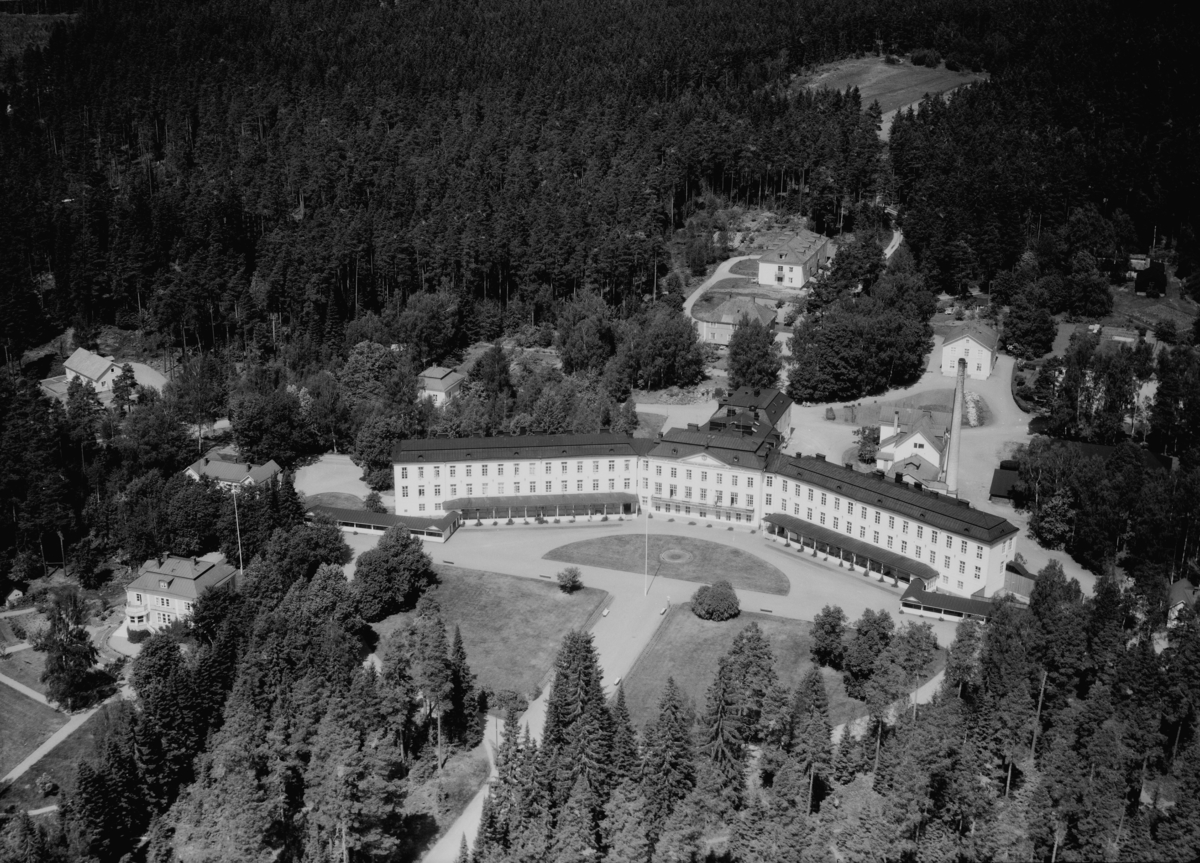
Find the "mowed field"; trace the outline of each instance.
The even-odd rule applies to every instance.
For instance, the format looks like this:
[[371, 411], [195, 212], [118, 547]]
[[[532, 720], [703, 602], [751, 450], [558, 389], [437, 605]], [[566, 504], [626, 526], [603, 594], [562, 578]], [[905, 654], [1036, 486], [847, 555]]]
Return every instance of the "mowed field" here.
[[0, 691], [0, 777], [6, 775], [67, 721], [67, 716], [43, 705], [4, 685]]
[[[545, 681], [564, 636], [571, 630], [587, 629], [591, 618], [598, 614], [609, 594], [605, 591], [587, 587], [570, 595], [564, 593], [553, 583], [451, 566], [436, 566], [441, 583], [430, 593], [439, 603], [451, 639], [456, 625], [460, 628], [469, 663], [480, 685], [495, 692], [510, 690], [529, 696]], [[372, 625], [382, 640], [402, 625], [414, 612], [404, 612]]]
[[[697, 712], [703, 712], [707, 689], [714, 679], [720, 657], [729, 652], [736, 635], [752, 623], [758, 623], [770, 645], [776, 661], [776, 672], [782, 685], [794, 689], [811, 667], [811, 623], [745, 612], [729, 622], [702, 621], [692, 613], [688, 603], [673, 606], [651, 642], [642, 653], [623, 683], [634, 726], [641, 729], [655, 717], [663, 688], [670, 677], [692, 699]], [[847, 697], [840, 673], [822, 669], [830, 702], [830, 721], [836, 725], [866, 714], [865, 704]]]
[[[649, 574], [705, 584], [725, 578], [736, 588], [786, 596], [791, 585], [782, 571], [758, 557], [727, 545], [683, 536], [651, 534], [648, 539]], [[642, 574], [647, 561], [646, 538], [638, 535], [618, 535], [580, 541], [556, 548], [544, 555], [544, 559]], [[702, 522], [706, 520], [680, 514], [675, 520]], [[661, 558], [664, 553], [668, 553], [668, 559]]]
[[978, 80], [983, 80], [985, 76], [969, 72], [954, 72], [942, 66], [935, 69], [913, 65], [906, 61], [896, 65], [888, 65], [882, 58], [868, 57], [859, 59], [850, 59], [825, 66], [806, 82], [807, 87], [843, 90], [854, 85], [859, 88], [863, 106], [867, 107], [874, 101], [879, 101], [882, 111], [886, 113], [919, 101], [928, 93], [941, 93]]
[[[0, 675], [10, 678], [42, 694], [46, 693], [45, 684], [40, 680], [45, 668], [46, 657], [45, 653], [29, 649], [13, 652], [0, 661]], [[12, 690], [5, 686], [0, 695], [5, 695]]]

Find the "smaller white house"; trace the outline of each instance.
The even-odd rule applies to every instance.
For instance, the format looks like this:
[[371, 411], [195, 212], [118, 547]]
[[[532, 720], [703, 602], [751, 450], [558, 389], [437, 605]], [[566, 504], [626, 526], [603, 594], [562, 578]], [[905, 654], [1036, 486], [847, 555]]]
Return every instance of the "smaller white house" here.
[[72, 380], [79, 379], [90, 384], [98, 391], [107, 391], [112, 389], [113, 382], [121, 372], [121, 368], [112, 357], [104, 357], [80, 347], [65, 361], [66, 378], [68, 383]]
[[730, 297], [711, 311], [695, 312], [694, 316], [698, 322], [700, 337], [703, 342], [718, 345], [728, 345], [733, 332], [744, 316], [751, 320], [757, 319], [769, 328], [773, 327], [776, 316], [776, 309], [757, 303], [751, 296]]
[[5, 600], [5, 607], [12, 608], [20, 604], [24, 596], [24, 592], [18, 588], [14, 588], [8, 595]]
[[420, 374], [418, 383], [419, 393], [419, 398], [432, 398], [435, 406], [442, 406], [457, 394], [466, 379], [463, 375], [455, 371], [438, 366], [434, 366], [427, 369]]
[[989, 327], [979, 324], [971, 324], [962, 329], [959, 334], [948, 339], [942, 344], [941, 363], [941, 371], [944, 376], [957, 377], [957, 361], [964, 358], [967, 364], [966, 373], [969, 378], [982, 380], [987, 379], [995, 365], [998, 354], [998, 334]]
[[774, 242], [758, 260], [758, 283], [762, 285], [801, 289], [831, 257], [829, 239], [811, 231], [802, 230], [794, 236], [786, 236]]
[[893, 477], [898, 473], [926, 485], [939, 479], [945, 443], [945, 429], [938, 430], [928, 419], [922, 418], [913, 423], [902, 425], [897, 410], [892, 426], [881, 428], [881, 438], [876, 457], [876, 468]]
[[222, 555], [216, 553], [200, 558], [187, 558], [172, 556], [149, 560], [142, 566], [136, 579], [128, 585], [125, 612], [128, 628], [147, 628], [153, 631], [190, 617], [200, 596], [208, 590], [228, 583], [237, 576], [235, 568], [225, 562]]

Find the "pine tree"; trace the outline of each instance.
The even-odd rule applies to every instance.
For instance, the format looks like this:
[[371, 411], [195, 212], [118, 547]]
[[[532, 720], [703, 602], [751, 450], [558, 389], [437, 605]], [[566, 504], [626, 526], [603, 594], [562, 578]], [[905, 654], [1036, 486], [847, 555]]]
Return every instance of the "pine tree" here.
[[36, 825], [26, 811], [22, 810], [9, 822], [4, 833], [0, 838], [0, 849], [4, 855], [2, 859], [7, 863], [46, 863], [52, 859], [44, 831]]
[[639, 770], [640, 760], [637, 736], [626, 704], [623, 685], [619, 684], [615, 702], [611, 711], [613, 728], [611, 764], [614, 782], [618, 784], [636, 779]]
[[853, 781], [857, 773], [858, 756], [854, 752], [856, 741], [847, 726], [842, 732], [835, 751], [832, 763], [833, 778], [838, 784], [846, 785]]
[[1176, 761], [1175, 773], [1178, 781], [1174, 807], [1168, 810], [1168, 816], [1158, 827], [1158, 849], [1166, 860], [1182, 862], [1200, 859], [1200, 745], [1193, 743]]
[[74, 788], [64, 803], [62, 817], [73, 857], [107, 860], [120, 850], [113, 826], [113, 815], [110, 797], [111, 790], [107, 777], [87, 761], [82, 761], [77, 768]]
[[443, 743], [444, 733], [444, 715], [451, 705], [452, 685], [452, 669], [445, 628], [438, 605], [431, 597], [423, 596], [417, 605], [416, 619], [405, 632], [405, 644], [411, 664], [412, 679], [423, 703], [427, 720], [434, 720], [436, 724], [437, 765], [440, 772], [444, 761]]
[[581, 775], [576, 781], [559, 814], [555, 828], [550, 859], [555, 863], [583, 863], [597, 857], [598, 845], [597, 816], [598, 802], [585, 777]]
[[691, 731], [692, 719], [680, 691], [673, 678], [669, 677], [660, 700], [658, 718], [647, 728], [644, 744], [645, 756], [642, 765], [641, 788], [647, 802], [646, 822], [653, 838], [674, 809], [695, 787], [696, 770]]
[[449, 734], [450, 738], [468, 748], [473, 748], [483, 739], [483, 726], [482, 719], [476, 711], [477, 704], [475, 676], [469, 667], [459, 625], [456, 625], [449, 658], [451, 686], [449, 715], [451, 719]]
[[642, 814], [645, 808], [645, 800], [640, 794], [636, 785], [631, 782], [624, 782], [615, 789], [605, 809], [605, 817], [601, 827], [603, 842], [606, 849], [605, 860], [611, 863], [650, 863], [651, 846]]
[[720, 662], [715, 679], [708, 691], [706, 710], [701, 724], [699, 752], [713, 767], [718, 777], [721, 788], [734, 807], [739, 806], [745, 789], [745, 763], [746, 753], [743, 733], [742, 706], [739, 700], [741, 692], [732, 679], [730, 663], [723, 658]]
[[727, 676], [730, 684], [739, 690], [736, 699], [740, 705], [745, 739], [757, 741], [761, 738], [762, 730], [760, 724], [765, 699], [777, 681], [774, 656], [766, 639], [757, 623], [751, 623], [738, 633], [727, 656], [728, 662]]

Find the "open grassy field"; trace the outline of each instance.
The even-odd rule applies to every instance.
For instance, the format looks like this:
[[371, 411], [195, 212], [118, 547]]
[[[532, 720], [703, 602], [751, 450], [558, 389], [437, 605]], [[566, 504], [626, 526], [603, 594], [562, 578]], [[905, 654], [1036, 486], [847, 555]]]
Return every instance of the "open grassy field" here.
[[5, 686], [0, 693], [0, 776], [4, 776], [17, 765], [67, 721], [67, 716], [38, 703]]
[[[720, 579], [726, 579], [736, 588], [786, 596], [791, 586], [783, 572], [758, 557], [727, 545], [688, 537], [651, 534], [649, 538], [649, 566], [652, 574], [688, 581], [709, 584]], [[636, 535], [618, 535], [580, 541], [554, 549], [545, 555], [545, 559], [636, 573], [644, 572], [646, 551], [644, 537]], [[666, 552], [684, 552], [679, 561], [663, 560], [661, 556]], [[687, 516], [679, 516], [682, 521], [694, 520]]]
[[[781, 684], [793, 689], [810, 669], [811, 623], [754, 613], [743, 613], [733, 620], [719, 623], [699, 619], [690, 611], [690, 604], [675, 605], [624, 681], [625, 694], [635, 727], [641, 728], [655, 716], [662, 690], [669, 676], [693, 700], [698, 711], [703, 711], [706, 692], [715, 675], [719, 658], [728, 652], [737, 634], [751, 623], [757, 623], [771, 646]], [[830, 700], [830, 718], [834, 726], [866, 713], [865, 704], [846, 695], [840, 674], [824, 668], [823, 673]]]
[[340, 492], [322, 492], [306, 496], [306, 503], [311, 506], [319, 505], [350, 510], [365, 510], [364, 500], [356, 495]]
[[44, 798], [34, 786], [35, 780], [45, 772], [63, 790], [74, 784], [78, 763], [95, 755], [97, 736], [105, 726], [107, 721], [104, 708], [92, 716], [70, 736], [37, 762], [35, 766], [7, 788], [0, 790], [0, 811], [13, 804], [16, 809], [33, 809], [57, 803], [62, 797]]
[[735, 275], [749, 277], [756, 280], [758, 273], [758, 258], [739, 261], [732, 266], [730, 271]]
[[[40, 678], [45, 668], [45, 654], [31, 649], [11, 653], [7, 658], [0, 660], [0, 674], [17, 681], [45, 695], [46, 689]], [[7, 695], [11, 690], [6, 686], [0, 695]]]
[[852, 86], [858, 86], [864, 108], [877, 99], [884, 113], [918, 102], [928, 93], [938, 94], [986, 77], [968, 72], [954, 72], [942, 66], [935, 69], [913, 65], [907, 61], [891, 66], [878, 56], [840, 61], [823, 67], [806, 82], [807, 87], [843, 90]]
[[[607, 592], [593, 588], [585, 588], [571, 595], [563, 594], [554, 583], [450, 566], [436, 566], [441, 582], [431, 593], [441, 607], [443, 618], [452, 635], [455, 624], [460, 627], [469, 663], [480, 685], [495, 691], [512, 690], [528, 696], [543, 683], [565, 634], [571, 630], [588, 628], [590, 621], [608, 598]], [[412, 611], [391, 616], [373, 626], [382, 639], [400, 627]]]

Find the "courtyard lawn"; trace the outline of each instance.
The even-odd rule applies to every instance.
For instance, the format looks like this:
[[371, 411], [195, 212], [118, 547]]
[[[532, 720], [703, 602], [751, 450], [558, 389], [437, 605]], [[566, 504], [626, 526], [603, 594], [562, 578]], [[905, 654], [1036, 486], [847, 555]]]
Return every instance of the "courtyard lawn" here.
[[[791, 585], [782, 571], [754, 555], [720, 543], [680, 536], [651, 534], [649, 538], [649, 568], [652, 575], [706, 584], [722, 579], [728, 580], [735, 588], [779, 595], [788, 595]], [[577, 542], [556, 548], [544, 555], [544, 559], [641, 574], [645, 568], [645, 537], [633, 534], [602, 537]], [[681, 515], [677, 520], [699, 522], [706, 521], [693, 516]]]
[[0, 693], [0, 777], [5, 776], [67, 721], [67, 716], [36, 702], [5, 685]]
[[[26, 649], [9, 654], [6, 658], [0, 660], [0, 674], [16, 681], [44, 695], [47, 689], [40, 679], [45, 668], [46, 657], [44, 653], [30, 649]], [[6, 694], [13, 691], [10, 687], [4, 686], [0, 694]]]
[[730, 272], [735, 275], [749, 277], [757, 280], [759, 259], [757, 258], [752, 258], [739, 261], [731, 267]]
[[[441, 583], [430, 593], [439, 604], [451, 638], [455, 625], [460, 627], [470, 666], [480, 685], [495, 692], [511, 690], [530, 697], [545, 682], [564, 636], [571, 630], [588, 629], [609, 596], [606, 591], [587, 587], [570, 595], [563, 593], [554, 581], [542, 581], [451, 566], [436, 566]], [[413, 612], [403, 612], [372, 625], [382, 640], [400, 627]], [[553, 576], [555, 569], [548, 566], [544, 575]]]
[[[698, 712], [703, 712], [707, 690], [714, 678], [720, 657], [728, 652], [737, 634], [752, 623], [758, 623], [771, 647], [780, 684], [794, 689], [812, 665], [810, 654], [812, 623], [745, 612], [729, 622], [702, 621], [693, 614], [688, 603], [672, 606], [666, 618], [623, 682], [627, 702], [635, 727], [640, 729], [656, 716], [661, 693], [669, 677], [691, 698]], [[830, 721], [834, 726], [866, 714], [865, 703], [848, 698], [839, 672], [822, 669], [829, 700]]]
[[[96, 738], [106, 721], [105, 709], [101, 709], [78, 728], [66, 739], [48, 753], [9, 787], [0, 789], [0, 811], [12, 805], [17, 809], [35, 809], [62, 802], [62, 792], [74, 784], [78, 764], [82, 761], [94, 757], [96, 749]], [[46, 774], [61, 788], [58, 796], [44, 797], [37, 791], [34, 783], [41, 774]]]

